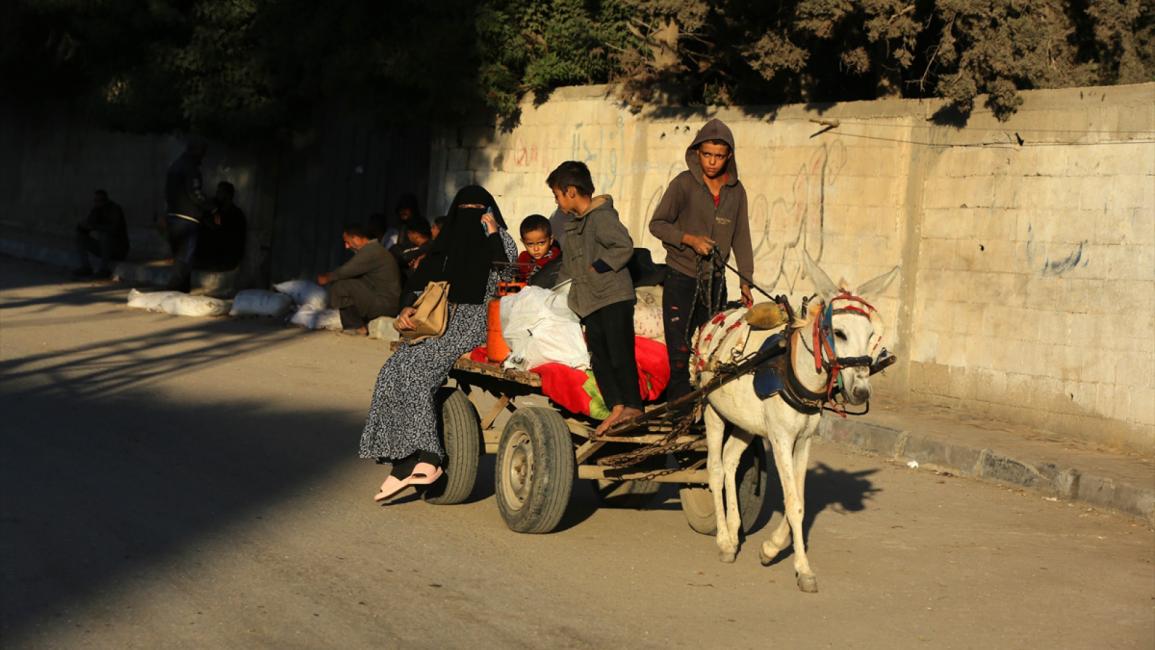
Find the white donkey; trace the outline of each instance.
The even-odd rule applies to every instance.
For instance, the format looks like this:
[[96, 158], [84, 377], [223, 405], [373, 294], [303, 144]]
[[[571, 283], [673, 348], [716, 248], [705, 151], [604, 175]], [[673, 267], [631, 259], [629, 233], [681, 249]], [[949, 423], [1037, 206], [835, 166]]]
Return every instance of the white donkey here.
[[[881, 350], [881, 320], [865, 297], [880, 294], [897, 274], [898, 267], [870, 281], [851, 292], [838, 286], [803, 252], [806, 271], [816, 286], [817, 296], [790, 330], [752, 331], [743, 321], [746, 309], [723, 312], [698, 330], [691, 371], [696, 385], [704, 385], [715, 374], [718, 362], [730, 362], [760, 349], [764, 341], [779, 332], [788, 338], [787, 350], [779, 360], [779, 374], [785, 374], [780, 391], [765, 400], [757, 396], [753, 374], [731, 381], [709, 394], [704, 416], [707, 436], [709, 484], [714, 498], [717, 521], [716, 539], [722, 562], [734, 562], [737, 553], [741, 526], [735, 475], [741, 455], [756, 434], [768, 438], [784, 493], [785, 517], [760, 550], [761, 561], [766, 566], [789, 544], [789, 533], [793, 533], [794, 565], [798, 586], [804, 592], [817, 592], [817, 582], [806, 555], [803, 536], [804, 489], [811, 439], [820, 421], [824, 402], [840, 393], [846, 404], [861, 405], [870, 398], [870, 369]], [[724, 439], [727, 421], [733, 425], [731, 437]]]

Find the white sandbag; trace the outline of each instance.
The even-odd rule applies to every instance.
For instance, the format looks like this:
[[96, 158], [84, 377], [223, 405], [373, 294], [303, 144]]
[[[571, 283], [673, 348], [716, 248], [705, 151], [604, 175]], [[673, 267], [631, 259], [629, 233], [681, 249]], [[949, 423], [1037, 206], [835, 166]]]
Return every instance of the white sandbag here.
[[280, 317], [287, 313], [292, 305], [292, 298], [286, 294], [272, 291], [255, 289], [249, 289], [238, 292], [234, 298], [229, 315], [233, 317], [258, 316], [263, 317]]
[[511, 352], [504, 365], [525, 370], [550, 362], [562, 363], [576, 368], [589, 368], [589, 355], [578, 317], [567, 307], [568, 284], [556, 290], [552, 291], [536, 287], [526, 287], [516, 294], [501, 299], [503, 335]]
[[372, 339], [385, 341], [387, 343], [394, 341], [400, 340], [400, 333], [394, 326], [394, 317], [382, 316], [370, 321], [367, 327], [368, 331], [368, 337]]
[[140, 309], [156, 312], [162, 312], [162, 303], [167, 299], [175, 296], [184, 295], [180, 292], [172, 291], [142, 292], [135, 289], [130, 289], [127, 302], [127, 306], [131, 308]]
[[229, 310], [229, 303], [223, 300], [204, 296], [194, 296], [177, 292], [176, 295], [166, 298], [161, 305], [161, 310], [165, 313], [181, 316], [203, 317], [216, 316], [225, 316]]
[[301, 307], [309, 307], [319, 310], [328, 308], [327, 297], [327, 290], [314, 282], [306, 280], [292, 280], [273, 285], [274, 290], [290, 296], [294, 303]]
[[664, 324], [662, 306], [662, 286], [657, 286], [637, 287], [635, 292], [637, 300], [634, 312], [634, 329], [637, 336], [655, 340], [664, 343]]
[[314, 330], [322, 329], [336, 331], [343, 330], [339, 311], [331, 309], [319, 309], [303, 306], [290, 318], [290, 324]]

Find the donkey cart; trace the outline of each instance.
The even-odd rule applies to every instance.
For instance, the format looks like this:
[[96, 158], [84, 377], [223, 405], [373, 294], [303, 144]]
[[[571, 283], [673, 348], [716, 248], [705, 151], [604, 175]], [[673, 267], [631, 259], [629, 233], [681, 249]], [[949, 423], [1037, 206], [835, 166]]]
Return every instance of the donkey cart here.
[[[549, 533], [558, 526], [569, 502], [576, 478], [591, 481], [600, 501], [607, 506], [639, 506], [650, 500], [666, 483], [678, 485], [681, 508], [691, 529], [712, 536], [716, 531], [714, 500], [708, 488], [704, 427], [698, 419], [672, 407], [692, 404], [714, 386], [706, 386], [674, 404], [652, 405], [643, 416], [595, 436], [596, 420], [563, 410], [542, 393], [539, 375], [462, 358], [458, 360], [450, 374], [451, 382], [439, 394], [446, 459], [444, 478], [424, 492], [426, 502], [447, 505], [465, 502], [474, 490], [481, 453], [496, 454], [494, 490], [499, 511], [510, 530], [525, 533]], [[768, 454], [757, 438], [743, 456], [738, 471], [738, 498], [743, 528], [751, 527], [762, 511], [768, 480]]]

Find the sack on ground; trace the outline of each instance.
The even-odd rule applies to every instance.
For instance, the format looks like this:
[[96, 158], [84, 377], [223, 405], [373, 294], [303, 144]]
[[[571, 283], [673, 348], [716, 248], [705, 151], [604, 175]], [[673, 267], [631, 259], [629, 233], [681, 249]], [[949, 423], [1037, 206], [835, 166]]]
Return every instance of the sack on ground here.
[[662, 286], [657, 286], [637, 287], [635, 294], [637, 299], [634, 312], [634, 325], [635, 335], [664, 343], [664, 324], [662, 306]]
[[325, 330], [338, 331], [343, 330], [339, 311], [331, 309], [317, 309], [310, 307], [302, 307], [290, 318], [290, 323], [307, 329], [316, 330], [324, 329]]
[[305, 280], [292, 280], [273, 285], [274, 290], [290, 296], [294, 303], [301, 307], [309, 307], [319, 310], [328, 308], [327, 289], [311, 281]]
[[127, 306], [130, 308], [141, 309], [156, 312], [162, 312], [162, 303], [167, 299], [176, 296], [183, 295], [181, 292], [169, 291], [142, 292], [135, 289], [131, 289], [128, 294]]
[[400, 334], [394, 326], [394, 317], [383, 316], [369, 321], [368, 328], [368, 337], [372, 339], [385, 341], [387, 343], [394, 341], [400, 340]]
[[181, 316], [204, 317], [228, 315], [229, 303], [223, 300], [204, 296], [193, 296], [177, 292], [174, 296], [166, 298], [161, 305], [161, 310], [165, 313]]
[[235, 317], [255, 316], [264, 317], [280, 317], [287, 313], [292, 305], [292, 298], [287, 294], [266, 290], [251, 289], [238, 292], [235, 297], [229, 315]]

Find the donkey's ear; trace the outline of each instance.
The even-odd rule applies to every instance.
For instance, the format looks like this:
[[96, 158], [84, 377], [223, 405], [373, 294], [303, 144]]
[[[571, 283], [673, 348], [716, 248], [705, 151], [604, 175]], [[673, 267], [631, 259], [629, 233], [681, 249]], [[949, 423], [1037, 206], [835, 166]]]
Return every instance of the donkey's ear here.
[[883, 293], [890, 284], [898, 275], [901, 267], [896, 265], [893, 269], [864, 283], [855, 290], [855, 294], [861, 297], [876, 297]]
[[811, 280], [815, 288], [818, 295], [823, 299], [827, 300], [840, 293], [839, 289], [826, 273], [818, 266], [810, 256], [808, 252], [804, 249], [802, 252], [804, 267], [806, 274]]

